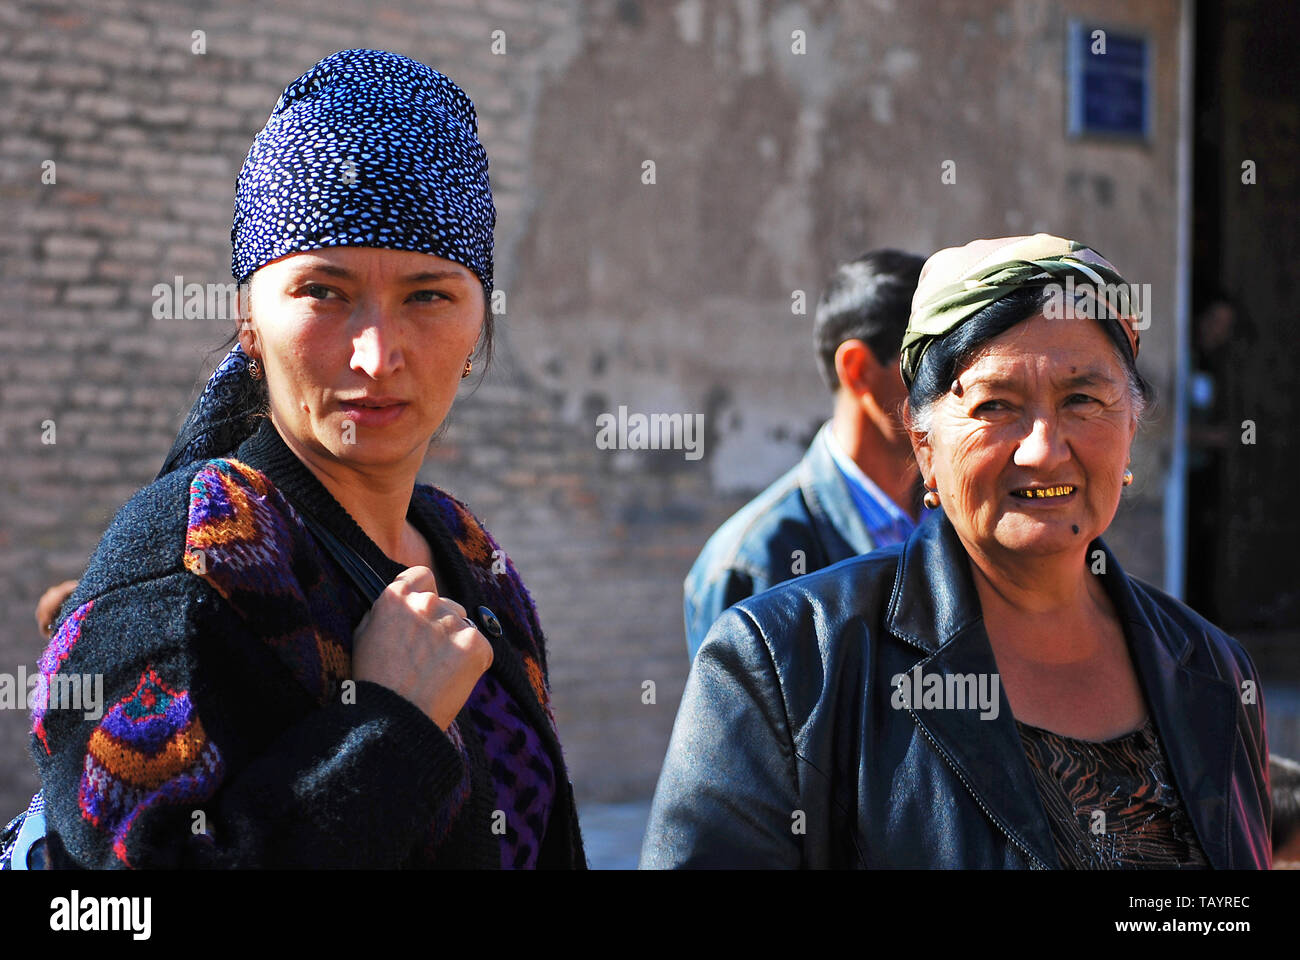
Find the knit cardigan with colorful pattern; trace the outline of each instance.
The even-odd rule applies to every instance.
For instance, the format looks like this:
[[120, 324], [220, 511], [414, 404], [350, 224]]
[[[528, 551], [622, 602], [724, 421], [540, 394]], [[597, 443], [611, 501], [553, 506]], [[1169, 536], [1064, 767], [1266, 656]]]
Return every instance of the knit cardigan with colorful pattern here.
[[[350, 680], [352, 633], [369, 605], [300, 519], [304, 508], [390, 582], [403, 568], [383, 554], [266, 422], [231, 457], [184, 466], [142, 489], [122, 508], [99, 544], [39, 663], [38, 692], [71, 675], [103, 675], [102, 715], [48, 700], [48, 709], [34, 709], [31, 746], [46, 797], [47, 836], [55, 865], [101, 868], [212, 867], [500, 868], [504, 838], [489, 756], [467, 708], [445, 732], [406, 698], [377, 683]], [[500, 622], [490, 675], [497, 697], [508, 696], [554, 773], [554, 790], [535, 862], [541, 868], [586, 867], [577, 813], [550, 706], [544, 640], [530, 596], [504, 552], [462, 503], [433, 486], [417, 484], [408, 516], [433, 549], [442, 593], [462, 604], [480, 624]]]

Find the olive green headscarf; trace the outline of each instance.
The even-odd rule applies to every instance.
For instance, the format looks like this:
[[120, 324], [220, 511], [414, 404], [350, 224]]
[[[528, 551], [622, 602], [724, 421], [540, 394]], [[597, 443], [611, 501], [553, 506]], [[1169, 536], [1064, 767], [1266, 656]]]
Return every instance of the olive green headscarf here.
[[1063, 281], [1071, 274], [1104, 305], [1105, 312], [1097, 315], [1117, 318], [1129, 339], [1134, 359], [1138, 351], [1137, 314], [1121, 308], [1127, 298], [1109, 296], [1104, 287], [1128, 286], [1114, 267], [1091, 248], [1071, 240], [1041, 233], [1030, 236], [975, 240], [963, 246], [943, 249], [928, 259], [921, 272], [901, 350], [900, 366], [904, 381], [910, 388], [927, 347], [974, 317], [987, 306], [1027, 285]]

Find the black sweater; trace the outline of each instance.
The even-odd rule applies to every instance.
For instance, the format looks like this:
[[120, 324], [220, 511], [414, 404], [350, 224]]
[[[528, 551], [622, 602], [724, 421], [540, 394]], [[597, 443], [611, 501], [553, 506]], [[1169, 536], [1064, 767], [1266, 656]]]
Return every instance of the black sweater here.
[[[284, 443], [268, 419], [230, 458], [184, 466], [142, 489], [121, 509], [98, 546], [38, 666], [51, 693], [48, 709], [34, 709], [31, 749], [45, 789], [50, 850], [56, 867], [499, 867], [503, 837], [493, 829], [493, 793], [484, 746], [464, 710], [446, 733], [407, 699], [380, 684], [350, 680], [351, 637], [368, 605], [298, 516], [302, 507], [357, 552], [388, 582], [400, 572]], [[586, 867], [573, 795], [551, 713], [544, 640], [532, 601], [509, 560], [463, 504], [433, 486], [418, 484], [407, 516], [433, 548], [442, 592], [469, 610], [495, 649], [491, 675], [509, 693], [537, 734], [554, 770], [555, 791], [536, 863], [545, 869]], [[71, 709], [54, 694], [62, 676], [103, 674], [101, 711]]]

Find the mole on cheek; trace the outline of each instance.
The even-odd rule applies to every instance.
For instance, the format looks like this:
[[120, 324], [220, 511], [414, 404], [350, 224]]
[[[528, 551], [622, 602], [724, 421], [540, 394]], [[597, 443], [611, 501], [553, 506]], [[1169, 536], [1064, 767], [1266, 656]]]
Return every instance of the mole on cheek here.
[[1079, 533], [1079, 529], [1078, 525], [1072, 525], [1072, 532], [1077, 535]]

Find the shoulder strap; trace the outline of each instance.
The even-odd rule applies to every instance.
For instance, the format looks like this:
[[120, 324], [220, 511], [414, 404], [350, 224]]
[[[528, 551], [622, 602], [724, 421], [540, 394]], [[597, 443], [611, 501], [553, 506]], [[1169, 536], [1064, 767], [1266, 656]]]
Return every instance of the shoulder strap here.
[[293, 505], [308, 528], [317, 539], [324, 550], [335, 559], [349, 577], [363, 597], [373, 604], [388, 585], [359, 553], [341, 540], [294, 500]]

